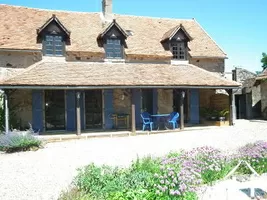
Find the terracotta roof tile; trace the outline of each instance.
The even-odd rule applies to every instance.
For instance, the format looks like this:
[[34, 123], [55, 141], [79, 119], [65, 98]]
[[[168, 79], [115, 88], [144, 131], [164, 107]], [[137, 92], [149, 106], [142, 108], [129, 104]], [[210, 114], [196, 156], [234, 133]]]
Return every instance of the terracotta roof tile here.
[[176, 86], [192, 86], [229, 87], [237, 87], [241, 84], [217, 76], [212, 73], [190, 64], [177, 65], [161, 64], [148, 64], [126, 63], [119, 63], [115, 64], [103, 63], [74, 62], [58, 61], [41, 61], [18, 75], [9, 79], [4, 82], [0, 83], [0, 85], [12, 85], [17, 86], [21, 85], [26, 86], [115, 86]]
[[[103, 48], [99, 47], [97, 43], [97, 37], [103, 30], [103, 25], [101, 19], [100, 13], [91, 13], [45, 10], [29, 8], [17, 6], [0, 5], [0, 48], [23, 49], [41, 49], [41, 44], [36, 44], [36, 29], [40, 28], [54, 13], [60, 21], [71, 33], [71, 45], [67, 46], [67, 51], [104, 52]], [[114, 14], [116, 21], [124, 30], [131, 30], [134, 34], [126, 39], [127, 45], [126, 54], [138, 54], [164, 56], [169, 56], [171, 55], [169, 51], [165, 51], [160, 42], [164, 34], [181, 23], [185, 29], [194, 40], [189, 43], [190, 53], [191, 57], [226, 57], [226, 55], [194, 19], [185, 20], [181, 19], [169, 19], [120, 15]]]

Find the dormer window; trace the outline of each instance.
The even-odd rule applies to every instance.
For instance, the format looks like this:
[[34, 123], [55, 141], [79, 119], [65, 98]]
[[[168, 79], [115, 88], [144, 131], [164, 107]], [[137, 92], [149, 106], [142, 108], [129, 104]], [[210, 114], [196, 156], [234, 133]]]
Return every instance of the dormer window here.
[[65, 52], [65, 45], [71, 44], [70, 43], [70, 31], [67, 30], [55, 15], [53, 15], [41, 28], [37, 29], [37, 34], [38, 34], [37, 38], [37, 42], [42, 44], [43, 55], [48, 56], [63, 56]]
[[173, 59], [183, 60], [187, 60], [186, 59], [187, 55], [186, 57], [187, 52], [186, 50], [185, 43], [183, 42], [172, 42], [171, 45], [171, 50], [173, 55]]
[[173, 60], [188, 60], [188, 53], [189, 49], [188, 46], [188, 42], [192, 40], [192, 39], [185, 29], [182, 25], [180, 25], [178, 26], [173, 28], [164, 34], [164, 35], [161, 42], [165, 48], [167, 50], [171, 51]]
[[46, 35], [45, 38], [43, 45], [43, 51], [44, 55], [53, 56], [63, 56], [64, 52], [64, 44], [62, 36], [56, 35]]
[[105, 58], [109, 60], [115, 59], [116, 60], [123, 59], [124, 57], [124, 48], [127, 48], [125, 40], [126, 40], [128, 35], [127, 34], [117, 23], [114, 19], [113, 22], [109, 25], [104, 30], [101, 34], [99, 34], [98, 38], [97, 38], [99, 46], [104, 47], [105, 53]]
[[121, 41], [119, 39], [115, 39], [112, 38], [108, 39], [107, 40], [105, 46], [106, 58], [111, 59], [109, 58], [114, 59], [122, 59], [123, 57], [122, 52], [122, 48]]

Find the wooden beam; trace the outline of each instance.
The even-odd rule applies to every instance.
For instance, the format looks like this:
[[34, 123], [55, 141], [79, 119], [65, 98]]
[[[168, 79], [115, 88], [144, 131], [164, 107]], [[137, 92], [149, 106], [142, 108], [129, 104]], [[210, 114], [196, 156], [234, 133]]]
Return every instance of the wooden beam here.
[[77, 95], [76, 111], [77, 126], [77, 135], [81, 135], [81, 119], [80, 104], [80, 92], [77, 92], [76, 96]]
[[234, 125], [234, 121], [233, 116], [234, 118], [234, 112], [233, 114], [234, 110], [234, 104], [233, 99], [234, 101], [232, 89], [230, 89], [228, 90], [229, 98], [229, 125], [232, 126]]
[[134, 135], [136, 131], [136, 127], [135, 112], [135, 105], [136, 104], [132, 103], [132, 108], [131, 112], [132, 116], [131, 115], [132, 121], [132, 133], [134, 133]]
[[183, 130], [184, 128], [184, 97], [185, 93], [186, 92], [182, 91], [180, 93], [180, 129]]

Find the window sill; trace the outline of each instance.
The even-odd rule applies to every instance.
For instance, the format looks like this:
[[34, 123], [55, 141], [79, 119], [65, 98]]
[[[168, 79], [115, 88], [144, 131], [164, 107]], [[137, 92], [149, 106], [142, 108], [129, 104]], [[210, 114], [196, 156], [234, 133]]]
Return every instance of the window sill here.
[[171, 60], [171, 65], [176, 65], [189, 64], [189, 61], [187, 60]]
[[107, 58], [103, 60], [105, 61], [103, 62], [108, 63], [125, 63], [125, 59], [117, 59]]

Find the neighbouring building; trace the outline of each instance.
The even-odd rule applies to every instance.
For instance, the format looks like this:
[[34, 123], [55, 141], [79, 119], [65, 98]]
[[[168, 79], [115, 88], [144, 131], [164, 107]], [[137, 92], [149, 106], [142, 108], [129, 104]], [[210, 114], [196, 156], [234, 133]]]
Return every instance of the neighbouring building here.
[[[112, 13], [112, 0], [103, 0], [103, 12], [91, 13], [47, 10], [5, 5], [0, 5], [0, 66], [3, 73], [0, 88], [4, 90], [8, 97], [9, 105], [18, 127], [23, 128], [27, 127], [29, 122], [32, 123], [34, 129], [42, 132], [57, 130], [76, 131], [91, 129], [104, 129], [108, 130], [114, 128], [113, 113], [129, 116], [128, 123], [134, 117], [132, 126], [141, 127], [140, 112], [145, 111], [152, 113], [169, 113], [177, 110], [180, 114], [180, 124], [187, 123], [196, 124], [200, 123], [200, 107], [213, 107], [219, 109], [229, 109], [231, 104], [232, 90], [241, 86], [236, 81], [227, 80], [213, 73], [224, 73], [226, 55], [195, 19], [171, 19], [121, 15]], [[222, 95], [215, 92], [221, 89], [227, 91], [229, 95]], [[134, 114], [131, 108], [135, 109]]]
[[243, 86], [238, 89], [233, 91], [235, 99], [235, 110], [236, 118], [239, 119], [250, 119], [261, 118], [261, 86], [259, 85], [255, 85], [256, 77], [257, 75], [247, 70], [242, 68], [236, 67], [232, 72], [233, 80], [238, 82], [242, 84], [242, 85]]
[[265, 119], [267, 119], [267, 69], [266, 69], [256, 77], [256, 81], [255, 85], [257, 86], [259, 85], [261, 89], [261, 107], [262, 117]]

